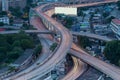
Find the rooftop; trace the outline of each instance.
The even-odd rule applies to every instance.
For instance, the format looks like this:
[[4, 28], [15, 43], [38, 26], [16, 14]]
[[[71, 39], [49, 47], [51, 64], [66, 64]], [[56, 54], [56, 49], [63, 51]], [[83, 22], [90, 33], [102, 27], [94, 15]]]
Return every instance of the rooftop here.
[[118, 25], [120, 25], [120, 20], [118, 19], [112, 19], [112, 22]]

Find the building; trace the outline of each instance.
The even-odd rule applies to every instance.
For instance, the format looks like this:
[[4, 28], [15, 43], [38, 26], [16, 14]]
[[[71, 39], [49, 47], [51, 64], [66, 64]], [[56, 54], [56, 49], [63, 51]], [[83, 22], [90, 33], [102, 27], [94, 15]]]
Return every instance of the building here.
[[13, 22], [13, 26], [20, 27], [22, 27], [24, 22], [23, 20], [19, 19], [15, 19]]
[[77, 8], [69, 7], [55, 7], [55, 14], [61, 14], [68, 15], [77, 16]]
[[9, 18], [7, 17], [0, 17], [0, 22], [3, 22], [5, 24], [9, 24], [10, 22], [9, 23]]
[[81, 31], [88, 32], [90, 30], [90, 26], [89, 22], [81, 22], [79, 23], [78, 23], [74, 25], [73, 24], [71, 28], [72, 30], [73, 31], [80, 32]]
[[120, 40], [120, 20], [118, 19], [112, 19], [110, 26], [112, 30], [115, 34], [118, 39]]
[[12, 8], [20, 7], [21, 9], [25, 7], [26, 5], [26, 0], [0, 0], [0, 6], [2, 9], [2, 11], [8, 11], [9, 7], [14, 7]]
[[92, 22], [97, 24], [102, 23], [102, 15], [100, 14], [94, 14], [92, 20]]
[[26, 0], [9, 0], [9, 6], [14, 8], [17, 7], [24, 8], [26, 5]]
[[2, 11], [8, 11], [9, 6], [8, 5], [8, 0], [2, 0]]

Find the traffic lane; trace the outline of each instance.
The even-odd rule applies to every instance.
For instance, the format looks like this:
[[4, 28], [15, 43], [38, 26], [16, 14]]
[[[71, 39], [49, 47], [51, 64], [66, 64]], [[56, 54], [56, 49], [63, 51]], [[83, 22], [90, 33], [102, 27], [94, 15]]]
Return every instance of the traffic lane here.
[[[31, 25], [32, 25], [39, 30], [43, 31], [47, 29], [46, 28], [44, 24], [42, 22], [40, 18], [36, 17], [34, 17], [33, 19], [32, 17]], [[46, 39], [48, 39], [52, 41], [53, 40], [53, 36], [49, 34], [45, 35], [47, 34], [40, 34]]]
[[87, 68], [85, 63], [84, 63], [79, 59], [76, 58], [72, 56], [73, 61], [74, 65], [72, 69], [70, 70], [72, 71], [68, 71], [70, 72], [66, 75], [65, 76], [65, 77], [60, 80], [74, 80], [78, 78], [78, 77], [82, 75]]
[[120, 76], [120, 69], [108, 64], [109, 63], [106, 63], [90, 55], [86, 52], [84, 51], [80, 48], [74, 45], [73, 45], [72, 49], [69, 51], [71, 51], [73, 56], [75, 56], [79, 58], [85, 62], [98, 69], [99, 70], [100, 70], [106, 74], [110, 75], [110, 76], [116, 80], [119, 80], [120, 78], [119, 74]]

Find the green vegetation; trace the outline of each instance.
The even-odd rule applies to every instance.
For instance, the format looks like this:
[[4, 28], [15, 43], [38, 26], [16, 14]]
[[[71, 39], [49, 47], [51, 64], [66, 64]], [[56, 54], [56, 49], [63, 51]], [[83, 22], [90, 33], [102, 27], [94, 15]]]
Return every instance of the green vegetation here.
[[80, 16], [84, 17], [86, 15], [82, 12], [85, 11], [87, 10], [87, 7], [81, 7], [77, 9], [77, 15]]
[[101, 15], [105, 18], [107, 17], [111, 14], [109, 12], [105, 12]]
[[20, 34], [12, 34], [4, 35], [0, 35], [0, 63], [4, 62], [9, 63], [13, 62], [15, 60], [21, 55], [22, 55], [23, 51], [29, 48], [34, 48], [35, 45], [34, 42], [33, 38], [23, 32], [18, 33]]
[[20, 28], [23, 30], [29, 30], [30, 29], [35, 30], [37, 29], [33, 27], [33, 26], [26, 23], [25, 24], [24, 22], [23, 27]]
[[34, 4], [33, 5], [33, 0], [27, 0], [26, 4], [27, 2], [27, 4], [23, 10], [22, 20], [23, 19], [24, 20], [28, 20], [29, 18], [29, 11], [32, 6], [32, 8], [38, 5]]
[[120, 41], [116, 41], [118, 40], [114, 41], [111, 41], [107, 43], [105, 49], [104, 48], [104, 53], [107, 59], [111, 61], [110, 62], [118, 66], [120, 66]]
[[[11, 15], [16, 17], [19, 18], [20, 18], [26, 21], [29, 19], [29, 11], [31, 7], [35, 7], [36, 5], [32, 3], [34, 1], [30, 0], [26, 0], [28, 1], [26, 3], [28, 4], [24, 7], [26, 8], [21, 9], [20, 7], [14, 7], [16, 8], [10, 7], [9, 8], [9, 9], [11, 13]], [[11, 20], [13, 20], [12, 18]]]
[[87, 48], [85, 47], [90, 46], [90, 42], [88, 38], [84, 36], [78, 36], [78, 44], [83, 48]]
[[15, 7], [17, 8], [10, 7], [9, 10], [10, 10], [12, 15], [17, 17], [21, 17], [22, 15], [22, 10], [21, 12], [20, 7]]
[[118, 10], [120, 10], [120, 0], [117, 2]]
[[75, 17], [67, 16], [63, 14], [54, 14], [53, 13], [52, 18], [56, 18], [57, 20], [61, 21], [61, 22], [66, 28], [70, 29], [71, 27], [77, 20]]
[[37, 58], [37, 55], [41, 53], [42, 49], [42, 45], [40, 43], [35, 49], [33, 53]]
[[68, 16], [64, 18], [64, 24], [65, 22], [64, 26], [69, 29], [70, 29], [74, 22], [75, 21], [77, 20], [73, 17]]
[[81, 9], [78, 13], [78, 16], [84, 16], [85, 15]]
[[15, 70], [17, 68], [13, 67], [10, 66], [9, 69], [10, 72]]
[[5, 11], [1, 11], [0, 13], [0, 17], [7, 16], [7, 12]]
[[113, 20], [111, 19], [116, 19], [114, 18], [116, 17], [112, 16], [106, 19], [107, 24], [108, 23], [109, 23]]
[[58, 19], [57, 20], [61, 21], [61, 22], [66, 28], [70, 29], [71, 27], [77, 20], [75, 17], [68, 16], [63, 14], [54, 14], [53, 13], [52, 18]]
[[53, 13], [52, 18], [62, 19], [62, 16], [66, 16], [63, 14], [54, 14]]
[[4, 23], [2, 22], [0, 22], [0, 26], [4, 26]]
[[57, 43], [53, 43], [50, 48], [51, 51], [54, 51], [57, 46]]

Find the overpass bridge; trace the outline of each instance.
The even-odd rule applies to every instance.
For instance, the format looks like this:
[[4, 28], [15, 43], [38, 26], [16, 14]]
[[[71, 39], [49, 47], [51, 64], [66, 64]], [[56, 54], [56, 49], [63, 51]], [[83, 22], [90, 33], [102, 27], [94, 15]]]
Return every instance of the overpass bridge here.
[[[108, 36], [103, 36], [92, 33], [84, 32], [78, 32], [70, 31], [72, 35], [79, 36], [84, 36], [95, 39], [101, 40], [107, 42], [108, 41], [112, 41], [114, 39], [110, 38], [106, 37]], [[54, 32], [47, 30], [42, 31], [44, 30], [23, 30], [24, 32], [29, 34], [33, 33], [38, 34], [56, 34]], [[12, 30], [10, 31], [4, 31], [0, 32], [0, 34], [15, 34], [20, 32], [20, 30]]]
[[[84, 60], [84, 62], [85, 62], [97, 69], [101, 71], [106, 74], [112, 78], [116, 80], [119, 80], [120, 78], [119, 74], [120, 76], [120, 69], [106, 63], [100, 60], [98, 60], [98, 59], [93, 57], [89, 55], [87, 55], [88, 53], [79, 48], [80, 50], [76, 52], [72, 52], [74, 53], [72, 55]], [[111, 1], [107, 0], [105, 2], [101, 2], [88, 4], [83, 4], [82, 6], [80, 5], [73, 6], [76, 7], [80, 7], [91, 6], [101, 4], [115, 2], [118, 0], [109, 0]], [[111, 39], [106, 38], [102, 36], [103, 37], [91, 34], [90, 37], [102, 40], [107, 41], [111, 41]], [[59, 27], [59, 25], [55, 24], [55, 27]], [[50, 20], [50, 17], [45, 17], [49, 20]], [[73, 47], [74, 51], [76, 48], [77, 47]], [[52, 19], [51, 22], [54, 22]], [[80, 55], [82, 54], [85, 56]], [[96, 37], [93, 37], [94, 36]]]
[[104, 4], [108, 3], [106, 4], [111, 3], [115, 3], [119, 0], [105, 0], [103, 1], [90, 3], [78, 4], [67, 6], [68, 7], [87, 7], [92, 6], [96, 6]]
[[[26, 33], [30, 34], [30, 33], [43, 34], [53, 34], [53, 32], [47, 30], [43, 31], [39, 30], [22, 30], [23, 31]], [[1, 31], [0, 34], [15, 34], [21, 32], [21, 30], [10, 30], [12, 31]]]
[[[15, 80], [27, 80], [32, 78], [36, 75], [40, 75], [40, 76], [44, 75], [49, 72], [55, 67], [57, 63], [61, 62], [62, 59], [64, 59], [68, 51], [69, 51], [72, 44], [72, 36], [70, 32], [64, 27], [63, 26], [63, 25], [57, 22], [43, 13], [42, 10], [45, 6], [49, 5], [50, 4], [46, 4], [44, 5], [39, 7], [31, 11], [33, 12], [33, 11], [39, 16], [46, 27], [50, 30], [57, 33], [60, 37], [60, 44], [57, 50], [54, 51], [55, 54], [47, 61], [45, 61], [47, 62], [43, 64], [45, 65], [40, 65], [42, 66], [38, 68], [39, 70], [41, 72], [38, 72], [38, 70], [35, 70], [31, 72], [28, 73], [30, 74], [27, 74], [19, 73], [5, 79], [6, 80], [12, 80], [10, 79]], [[27, 77], [26, 78], [26, 79], [23, 78]], [[58, 27], [55, 26], [57, 25]]]
[[106, 37], [108, 36], [103, 36], [92, 33], [84, 32], [75, 32], [71, 31], [72, 35], [79, 36], [84, 36], [95, 39], [107, 42], [108, 41], [112, 41], [113, 39]]
[[74, 44], [73, 44], [70, 51], [71, 53], [70, 54], [80, 59], [84, 62], [88, 64], [102, 72], [106, 74], [110, 77], [115, 80], [119, 80], [120, 78], [119, 74], [120, 76], [120, 68], [113, 66], [99, 59], [92, 56], [85, 51]]
[[[101, 71], [109, 76], [115, 80], [120, 80], [120, 69], [108, 64], [89, 55], [88, 54], [88, 53], [84, 51], [80, 48], [76, 47], [76, 45], [74, 45], [70, 44], [72, 43], [72, 36], [70, 32], [65, 28], [64, 27], [64, 26], [54, 20], [42, 12], [42, 8], [43, 10], [45, 6], [49, 5], [50, 4], [45, 4], [45, 5], [38, 7], [35, 9], [34, 10], [39, 16], [42, 20], [44, 24], [45, 24], [48, 29], [52, 29], [52, 31], [57, 31], [55, 32], [59, 33], [60, 37], [60, 44], [59, 48], [55, 51], [55, 53], [52, 57], [52, 58], [47, 61], [46, 62], [45, 64], [38, 68], [42, 71], [40, 72], [36, 71], [36, 70], [31, 72], [28, 74], [22, 74], [24, 75], [20, 76], [21, 73], [15, 75], [5, 79], [6, 80], [26, 80], [31, 78], [35, 76], [35, 74], [40, 75], [40, 76], [46, 73], [54, 68], [54, 66], [57, 66], [55, 65], [61, 61], [59, 60], [62, 60], [66, 55], [66, 54], [70, 49], [71, 45], [72, 45], [72, 49], [71, 51], [73, 56], [74, 56], [81, 59], [88, 64]], [[81, 5], [77, 6], [75, 7], [81, 7]], [[26, 79], [24, 79], [24, 76], [26, 76]]]

